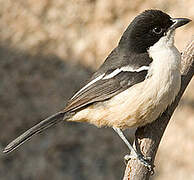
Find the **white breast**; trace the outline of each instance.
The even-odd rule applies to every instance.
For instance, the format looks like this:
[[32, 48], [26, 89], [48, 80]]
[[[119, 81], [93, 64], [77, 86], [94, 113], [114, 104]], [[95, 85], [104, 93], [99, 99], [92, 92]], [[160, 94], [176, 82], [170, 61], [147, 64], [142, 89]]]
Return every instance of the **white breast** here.
[[109, 100], [105, 102], [95, 104], [87, 108], [80, 111], [72, 117], [71, 121], [84, 121], [89, 122], [98, 126], [112, 126], [116, 127], [123, 128], [135, 127], [144, 125], [153, 121], [172, 103], [179, 91], [180, 87], [181, 80], [180, 67], [180, 54], [173, 44], [173, 36], [170, 40], [165, 36], [153, 46], [148, 51], [153, 61], [149, 70], [147, 79], [141, 83], [137, 84], [117, 95]]

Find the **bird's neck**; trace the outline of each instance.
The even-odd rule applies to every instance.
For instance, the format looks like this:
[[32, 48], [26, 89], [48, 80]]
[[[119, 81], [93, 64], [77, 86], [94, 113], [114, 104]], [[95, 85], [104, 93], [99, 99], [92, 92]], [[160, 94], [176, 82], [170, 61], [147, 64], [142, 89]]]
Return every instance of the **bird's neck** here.
[[149, 56], [153, 59], [149, 73], [151, 74], [149, 75], [154, 75], [163, 77], [166, 73], [166, 75], [170, 75], [173, 71], [180, 71], [181, 56], [180, 53], [174, 45], [174, 32], [171, 32], [171, 34], [166, 36], [162, 37], [159, 41], [149, 48], [148, 52]]

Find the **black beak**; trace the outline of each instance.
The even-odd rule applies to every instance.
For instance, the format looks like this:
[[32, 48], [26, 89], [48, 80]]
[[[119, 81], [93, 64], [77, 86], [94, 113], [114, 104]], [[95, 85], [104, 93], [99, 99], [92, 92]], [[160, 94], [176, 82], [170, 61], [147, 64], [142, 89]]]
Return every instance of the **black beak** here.
[[173, 30], [186, 24], [190, 22], [192, 20], [185, 18], [171, 18], [171, 21], [174, 23], [170, 26], [169, 30]]

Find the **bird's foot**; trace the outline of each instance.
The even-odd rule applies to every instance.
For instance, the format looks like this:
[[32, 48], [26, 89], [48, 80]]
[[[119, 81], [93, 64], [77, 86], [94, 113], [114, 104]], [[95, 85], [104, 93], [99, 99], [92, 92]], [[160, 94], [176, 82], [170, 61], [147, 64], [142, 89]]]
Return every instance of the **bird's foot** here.
[[125, 154], [124, 159], [124, 160], [127, 165], [127, 162], [131, 159], [138, 159], [144, 166], [148, 168], [149, 171], [151, 171], [151, 174], [154, 174], [154, 166], [151, 162], [151, 157], [145, 157], [139, 154], [135, 155], [137, 154], [132, 154], [128, 155], [130, 154], [126, 155]]

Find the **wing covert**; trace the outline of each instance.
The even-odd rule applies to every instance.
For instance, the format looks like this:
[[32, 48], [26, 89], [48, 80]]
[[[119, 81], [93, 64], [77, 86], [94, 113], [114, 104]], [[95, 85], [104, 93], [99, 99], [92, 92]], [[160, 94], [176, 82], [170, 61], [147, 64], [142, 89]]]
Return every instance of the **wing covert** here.
[[146, 69], [142, 69], [139, 71], [125, 71], [121, 69], [120, 70], [120, 71], [113, 69], [115, 70], [110, 70], [105, 74], [103, 74], [97, 77], [91, 81], [79, 91], [73, 97], [68, 103], [64, 111], [66, 112], [69, 111], [74, 111], [79, 109], [90, 104], [101, 101], [104, 101], [112, 97], [129, 88], [135, 84], [139, 83], [145, 80], [148, 70], [148, 69], [144, 68]]

